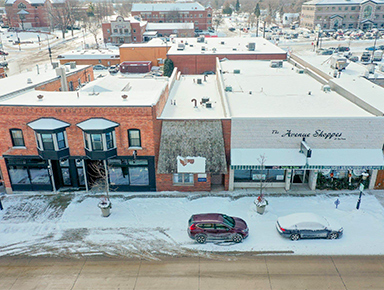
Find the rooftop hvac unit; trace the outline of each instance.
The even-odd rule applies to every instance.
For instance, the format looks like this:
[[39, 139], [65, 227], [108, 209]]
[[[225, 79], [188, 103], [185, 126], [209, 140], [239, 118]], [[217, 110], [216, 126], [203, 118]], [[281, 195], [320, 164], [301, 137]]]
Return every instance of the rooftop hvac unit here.
[[193, 47], [193, 44], [190, 44], [190, 47]]
[[201, 49], [203, 51], [207, 50], [206, 49], [205, 46], [202, 46]]
[[179, 51], [181, 51], [185, 49], [185, 44], [183, 43], [179, 43], [177, 49]]
[[253, 43], [249, 43], [248, 46], [248, 50], [251, 51], [255, 51], [256, 44], [252, 42]]
[[197, 79], [197, 84], [202, 84], [202, 79]]
[[273, 68], [282, 68], [283, 66], [283, 61], [281, 60], [271, 60], [270, 63], [270, 67]]
[[76, 69], [76, 62], [70, 62], [70, 69]]
[[207, 97], [203, 97], [201, 100], [202, 103], [205, 103], [209, 102], [209, 98]]
[[197, 40], [198, 43], [204, 43], [204, 37], [198, 37]]
[[208, 102], [204, 105], [206, 105], [206, 108], [212, 108], [212, 103]]
[[212, 48], [212, 51], [215, 52], [216, 52], [216, 48]]
[[298, 69], [300, 68], [296, 69], [296, 72], [299, 74], [304, 74], [304, 69]]
[[225, 89], [226, 92], [232, 92], [232, 87], [231, 86], [227, 86]]
[[238, 69], [236, 69], [232, 72], [235, 74], [240, 74], [240, 70]]
[[322, 87], [322, 91], [327, 92], [331, 92], [331, 87], [329, 85], [325, 85]]
[[221, 41], [221, 45], [224, 45], [226, 43], [223, 41]]
[[235, 48], [232, 48], [233, 51], [237, 51], [237, 48], [233, 47]]

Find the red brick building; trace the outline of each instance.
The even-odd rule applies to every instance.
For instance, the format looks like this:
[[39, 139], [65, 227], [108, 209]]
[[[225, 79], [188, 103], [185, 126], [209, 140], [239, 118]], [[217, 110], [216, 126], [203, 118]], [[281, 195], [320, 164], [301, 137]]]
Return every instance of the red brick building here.
[[102, 28], [104, 43], [122, 44], [127, 43], [139, 43], [143, 42], [143, 35], [146, 29], [147, 21], [140, 21], [132, 17], [126, 19], [121, 16], [117, 16], [116, 19], [111, 21], [107, 23], [102, 23]]
[[10, 27], [25, 29], [35, 27], [50, 27], [50, 20], [48, 10], [50, 5], [54, 5], [53, 1], [49, 0], [5, 0], [5, 6], [6, 12]]
[[23, 94], [13, 96], [0, 102], [0, 130], [4, 138], [0, 145], [0, 165], [7, 191], [27, 191], [88, 190], [102, 178], [97, 173], [96, 168], [107, 168], [111, 190], [126, 191], [156, 191], [155, 167], [160, 137], [161, 123], [157, 118], [160, 114], [168, 96], [168, 83], [166, 79], [160, 80], [119, 78], [110, 75], [90, 83], [77, 92], [54, 92], [31, 90]]
[[133, 16], [139, 16], [144, 20], [149, 22], [160, 23], [194, 23], [194, 29], [207, 30], [213, 27], [212, 20], [212, 8], [203, 6], [197, 2], [186, 2], [184, 3], [150, 3], [152, 4], [136, 3], [132, 4], [131, 12]]
[[207, 71], [215, 71], [216, 67], [216, 58], [234, 60], [284, 60], [288, 57], [286, 52], [263, 38], [208, 38], [201, 37], [197, 38], [177, 38], [166, 55], [173, 61], [175, 67], [184, 74], [201, 74]]

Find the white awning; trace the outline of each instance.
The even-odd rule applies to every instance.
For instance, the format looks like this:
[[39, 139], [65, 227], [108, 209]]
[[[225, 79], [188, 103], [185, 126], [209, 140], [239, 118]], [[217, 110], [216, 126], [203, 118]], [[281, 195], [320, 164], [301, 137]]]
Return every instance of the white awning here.
[[231, 149], [231, 169], [256, 169], [260, 168], [262, 161], [262, 156], [266, 157], [265, 158], [264, 166], [295, 167], [304, 167], [306, 164], [306, 158], [303, 154], [299, 152], [299, 149], [271, 149], [267, 148], [249, 149], [242, 148], [240, 149]]
[[92, 118], [77, 124], [77, 126], [83, 130], [84, 131], [101, 130], [105, 130], [119, 126], [119, 124], [115, 122], [102, 118]]
[[308, 158], [308, 164], [309, 168], [313, 168], [336, 167], [364, 167], [368, 169], [378, 167], [384, 167], [384, 162], [383, 151], [380, 149], [312, 149], [312, 154], [311, 158]]
[[51, 131], [60, 129], [65, 128], [70, 126], [70, 124], [66, 122], [53, 118], [41, 118], [39, 119], [38, 119], [29, 123], [28, 124], [29, 127], [36, 131], [43, 130], [47, 130]]

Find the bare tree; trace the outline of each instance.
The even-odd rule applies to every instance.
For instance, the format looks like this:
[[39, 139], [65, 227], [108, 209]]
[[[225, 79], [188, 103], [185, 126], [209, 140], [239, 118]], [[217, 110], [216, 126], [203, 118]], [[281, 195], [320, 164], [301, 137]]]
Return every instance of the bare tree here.
[[96, 49], [100, 48], [99, 47], [98, 40], [97, 41], [97, 36], [99, 32], [100, 28], [100, 23], [93, 17], [88, 17], [85, 24], [86, 28], [93, 36], [95, 41]]
[[166, 17], [165, 21], [168, 22], [180, 22], [181, 15], [178, 10], [173, 10], [167, 13], [165, 19]]
[[219, 27], [219, 26], [223, 24], [224, 20], [222, 17], [222, 14], [218, 14], [213, 20], [213, 23], [216, 28], [217, 31]]
[[129, 3], [124, 3], [126, 2], [122, 3], [121, 2], [121, 6], [120, 4], [117, 9], [118, 15], [119, 15], [125, 18], [126, 16], [127, 18], [130, 14], [131, 8], [132, 5]]
[[60, 28], [58, 29], [62, 31], [62, 38], [64, 39], [67, 28], [70, 24], [71, 20], [70, 21], [70, 16], [69, 9], [70, 5], [69, 1], [64, 1], [66, 2], [58, 3], [54, 3], [49, 5], [48, 8], [48, 13], [51, 19], [51, 24], [52, 28], [56, 28], [54, 27]]

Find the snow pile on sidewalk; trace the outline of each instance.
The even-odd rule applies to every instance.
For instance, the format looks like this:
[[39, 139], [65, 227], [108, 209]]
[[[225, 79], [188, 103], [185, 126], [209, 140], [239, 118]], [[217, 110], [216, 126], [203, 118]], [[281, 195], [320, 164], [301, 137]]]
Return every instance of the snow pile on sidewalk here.
[[[174, 255], [203, 255], [214, 251], [289, 252], [300, 255], [384, 255], [384, 209], [373, 195], [363, 196], [360, 210], [356, 210], [357, 195], [342, 195], [338, 197], [341, 202], [337, 210], [334, 204], [336, 198], [323, 195], [299, 197], [287, 196], [267, 197], [269, 204], [264, 215], [257, 214], [254, 203], [254, 197], [246, 197], [235, 199], [224, 197], [204, 197], [196, 199], [180, 198], [139, 198], [127, 199], [120, 195], [111, 198], [113, 206], [111, 217], [103, 218], [97, 205], [100, 199], [93, 197], [84, 197], [81, 193], [76, 195], [23, 197], [14, 195], [3, 198], [4, 211], [0, 211], [0, 256], [15, 255], [76, 257], [100, 254], [115, 256], [152, 258], [159, 254]], [[247, 222], [250, 229], [250, 236], [240, 244], [226, 243], [209, 243], [201, 245], [189, 238], [186, 230], [188, 220], [193, 213], [220, 212], [243, 218]], [[276, 230], [275, 225], [277, 217], [297, 212], [312, 212], [337, 220], [344, 228], [344, 236], [337, 240], [301, 240], [293, 242], [280, 236]]]

